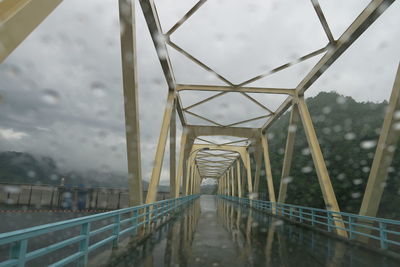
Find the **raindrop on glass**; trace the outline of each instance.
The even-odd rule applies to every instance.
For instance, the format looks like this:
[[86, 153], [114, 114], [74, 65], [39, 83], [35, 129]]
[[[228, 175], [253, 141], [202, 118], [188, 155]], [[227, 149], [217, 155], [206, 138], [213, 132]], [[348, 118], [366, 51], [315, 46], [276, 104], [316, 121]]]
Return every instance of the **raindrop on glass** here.
[[42, 99], [44, 103], [51, 105], [55, 105], [59, 102], [60, 98], [60, 97], [59, 93], [53, 90], [49, 89], [45, 89], [44, 91], [43, 89]]

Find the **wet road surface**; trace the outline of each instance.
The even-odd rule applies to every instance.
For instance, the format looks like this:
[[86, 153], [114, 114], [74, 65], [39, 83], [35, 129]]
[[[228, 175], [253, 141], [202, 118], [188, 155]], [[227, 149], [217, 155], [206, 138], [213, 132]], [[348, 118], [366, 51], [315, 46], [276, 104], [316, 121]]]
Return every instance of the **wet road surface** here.
[[236, 204], [210, 196], [203, 196], [197, 200], [179, 217], [163, 226], [144, 241], [130, 248], [126, 248], [122, 254], [109, 260], [105, 265], [112, 266], [141, 266], [145, 267], [172, 266], [227, 266], [231, 267], [240, 266], [388, 266], [400, 266], [400, 262], [376, 252], [357, 247], [307, 229], [278, 219], [257, 211], [244, 209]]

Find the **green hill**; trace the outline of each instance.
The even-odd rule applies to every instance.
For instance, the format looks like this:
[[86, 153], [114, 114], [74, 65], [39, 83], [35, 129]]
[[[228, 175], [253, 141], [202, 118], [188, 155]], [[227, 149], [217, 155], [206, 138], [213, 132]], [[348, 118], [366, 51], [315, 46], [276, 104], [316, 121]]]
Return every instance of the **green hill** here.
[[[387, 103], [357, 102], [350, 97], [344, 97], [334, 92], [323, 92], [307, 100], [308, 106], [334, 188], [342, 211], [351, 212], [358, 212], [362, 199], [379, 136], [379, 130], [383, 123], [384, 113]], [[324, 208], [324, 203], [304, 131], [300, 122], [297, 128], [294, 156], [291, 171], [292, 182], [288, 185], [287, 203]], [[272, 167], [276, 194], [278, 193], [286, 139], [288, 129], [289, 113], [285, 113], [268, 131]], [[400, 173], [398, 169], [400, 161], [400, 155], [396, 153], [385, 190], [379, 213], [380, 216], [394, 218], [400, 217], [397, 207], [400, 202], [399, 194], [400, 184]], [[261, 191], [266, 191], [265, 174], [261, 180]]]

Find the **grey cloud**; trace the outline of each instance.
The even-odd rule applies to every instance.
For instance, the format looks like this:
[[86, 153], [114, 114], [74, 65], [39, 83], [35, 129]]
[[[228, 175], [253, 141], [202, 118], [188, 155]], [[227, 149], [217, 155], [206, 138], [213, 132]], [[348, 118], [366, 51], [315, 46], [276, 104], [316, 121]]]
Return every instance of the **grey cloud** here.
[[[0, 128], [10, 128], [30, 135], [17, 141], [0, 139], [0, 148], [34, 152], [54, 156], [64, 168], [126, 170], [126, 157], [123, 101], [120, 56], [118, 11], [117, 2], [110, 0], [69, 0], [62, 3], [15, 51], [0, 67], [0, 95], [4, 96], [0, 107]], [[326, 44], [327, 40], [309, 1], [225, 1], [209, 1], [173, 35], [174, 41], [234, 81], [238, 82], [271, 69]], [[398, 49], [400, 17], [398, 16], [400, 5], [397, 1], [351, 49], [352, 57], [346, 53], [306, 94], [313, 95], [322, 90], [334, 90], [357, 99], [379, 101], [387, 98], [392, 84], [400, 53]], [[167, 94], [167, 89], [158, 60], [139, 5], [137, 3], [138, 69], [139, 80], [143, 177], [149, 179]], [[339, 36], [357, 14], [369, 1], [321, 0], [321, 5], [325, 12], [335, 37]], [[229, 122], [262, 114], [258, 107], [237, 97], [226, 95], [231, 104], [223, 105], [218, 101], [219, 110], [208, 105], [199, 106], [196, 111], [211, 118]], [[216, 78], [173, 51], [169, 49], [178, 82], [195, 83], [221, 84]], [[255, 86], [293, 87], [319, 58], [288, 69], [280, 74], [259, 81]], [[157, 4], [164, 30], [168, 30], [196, 1], [158, 0]], [[261, 102], [274, 109], [279, 106], [284, 96], [256, 96]], [[51, 90], [59, 95], [59, 101], [52, 105], [43, 100], [45, 90]], [[185, 93], [182, 98], [185, 106], [200, 99], [199, 94]], [[168, 179], [168, 149], [167, 145], [162, 181], [166, 183]], [[192, 118], [191, 122], [201, 122]]]

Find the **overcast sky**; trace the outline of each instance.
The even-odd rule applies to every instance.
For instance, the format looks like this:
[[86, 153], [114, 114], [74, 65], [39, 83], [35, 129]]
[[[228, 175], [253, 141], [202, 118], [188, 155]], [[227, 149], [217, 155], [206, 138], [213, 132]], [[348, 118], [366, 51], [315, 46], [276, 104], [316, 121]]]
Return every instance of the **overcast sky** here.
[[[0, 66], [0, 150], [24, 151], [55, 157], [61, 168], [78, 170], [99, 169], [106, 171], [126, 171], [126, 156], [120, 52], [118, 11], [117, 0], [65, 0]], [[254, 0], [250, 1], [230, 0], [209, 0], [200, 10], [172, 35], [173, 41], [234, 83], [239, 83], [322, 47], [326, 45], [327, 39], [309, 0]], [[399, 43], [400, 39], [400, 4], [398, 0], [385, 13], [307, 92], [305, 96], [315, 96], [318, 92], [333, 90], [361, 101], [381, 101], [388, 99], [400, 57]], [[138, 72], [139, 76], [142, 162], [144, 179], [149, 180], [164, 107], [167, 89], [141, 10], [137, 3]], [[229, 94], [210, 103], [196, 107], [193, 111], [222, 123], [228, 123], [264, 115], [264, 111], [239, 94]], [[335, 38], [339, 37], [369, 1], [363, 0], [319, 0]], [[189, 83], [224, 84], [170, 48], [170, 55], [178, 83]], [[316, 57], [250, 85], [255, 86], [294, 88], [320, 57]], [[189, 0], [157, 0], [157, 5], [163, 29], [165, 33], [197, 1]], [[275, 110], [285, 97], [258, 94], [257, 100]], [[185, 107], [212, 94], [208, 93], [185, 93], [181, 95]], [[163, 182], [168, 179], [168, 152], [162, 176]], [[201, 121], [188, 116], [189, 122], [197, 124]], [[262, 126], [263, 121], [251, 125]]]

